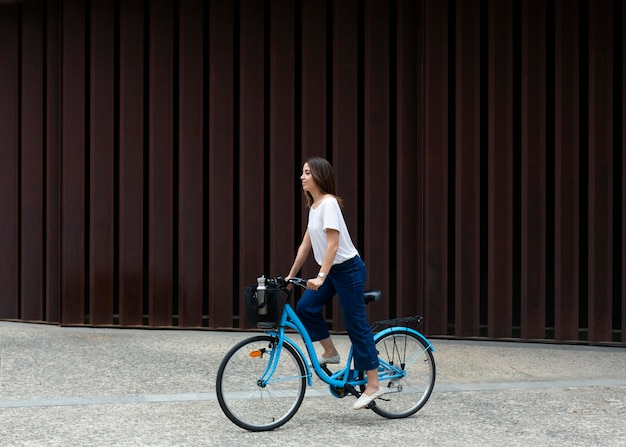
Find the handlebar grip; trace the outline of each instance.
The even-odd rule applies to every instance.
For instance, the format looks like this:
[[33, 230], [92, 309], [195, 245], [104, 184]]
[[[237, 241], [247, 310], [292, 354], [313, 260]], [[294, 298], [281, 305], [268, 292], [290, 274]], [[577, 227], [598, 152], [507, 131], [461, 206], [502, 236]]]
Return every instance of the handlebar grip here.
[[291, 278], [289, 278], [288, 281], [289, 282], [305, 289], [307, 289], [307, 280], [303, 279], [304, 278], [293, 277]]

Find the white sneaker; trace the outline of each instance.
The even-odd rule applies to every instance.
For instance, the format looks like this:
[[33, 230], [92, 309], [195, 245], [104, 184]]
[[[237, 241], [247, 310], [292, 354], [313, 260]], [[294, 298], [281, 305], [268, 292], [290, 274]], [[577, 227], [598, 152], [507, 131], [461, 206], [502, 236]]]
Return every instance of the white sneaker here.
[[318, 360], [320, 364], [339, 364], [340, 362], [340, 354], [336, 354], [335, 356], [329, 357], [318, 356]]
[[362, 393], [358, 400], [354, 403], [353, 408], [357, 410], [365, 408], [372, 402], [376, 399], [381, 397], [386, 393], [386, 389], [381, 385], [378, 390], [371, 395], [369, 395]]

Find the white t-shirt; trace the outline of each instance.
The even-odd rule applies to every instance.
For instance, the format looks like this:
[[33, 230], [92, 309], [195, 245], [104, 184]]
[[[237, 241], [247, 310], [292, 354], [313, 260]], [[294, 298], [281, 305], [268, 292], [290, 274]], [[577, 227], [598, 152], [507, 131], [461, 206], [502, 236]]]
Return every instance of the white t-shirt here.
[[335, 197], [327, 197], [315, 208], [310, 208], [309, 215], [308, 230], [312, 245], [315, 260], [321, 267], [327, 247], [326, 229], [331, 229], [339, 231], [339, 241], [337, 253], [333, 263], [333, 265], [342, 263], [357, 256], [358, 252], [353, 244], [350, 236], [340, 207]]

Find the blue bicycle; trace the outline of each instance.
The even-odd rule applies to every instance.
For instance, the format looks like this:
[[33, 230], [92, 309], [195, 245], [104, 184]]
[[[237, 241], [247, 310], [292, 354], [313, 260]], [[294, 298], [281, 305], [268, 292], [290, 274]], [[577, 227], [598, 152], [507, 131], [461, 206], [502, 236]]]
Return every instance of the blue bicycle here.
[[[352, 369], [352, 347], [349, 352], [345, 366], [334, 372], [318, 361], [313, 343], [305, 328], [290, 304], [291, 290], [290, 283], [306, 288], [306, 280], [299, 278], [285, 279], [279, 277], [266, 279], [267, 288], [264, 302], [260, 304], [255, 288], [249, 288], [245, 301], [263, 321], [257, 321], [257, 326], [265, 330], [265, 334], [251, 337], [235, 345], [224, 357], [217, 372], [216, 391], [221, 409], [233, 423], [244, 429], [252, 431], [267, 431], [282, 426], [296, 414], [304, 398], [307, 383], [312, 386], [312, 367], [317, 376], [329, 386], [330, 393], [339, 399], [351, 395], [358, 398], [365, 388], [367, 379], [363, 372]], [[378, 373], [381, 386], [386, 386], [386, 393], [367, 407], [385, 418], [406, 418], [420, 410], [429, 399], [435, 383], [436, 371], [432, 345], [426, 337], [408, 325], [422, 323], [422, 317], [407, 317], [375, 322], [373, 328], [380, 362]], [[379, 301], [382, 295], [379, 290], [365, 292], [365, 303]], [[288, 329], [300, 335], [306, 349], [306, 354], [288, 335]], [[308, 355], [311, 367], [305, 359]]]

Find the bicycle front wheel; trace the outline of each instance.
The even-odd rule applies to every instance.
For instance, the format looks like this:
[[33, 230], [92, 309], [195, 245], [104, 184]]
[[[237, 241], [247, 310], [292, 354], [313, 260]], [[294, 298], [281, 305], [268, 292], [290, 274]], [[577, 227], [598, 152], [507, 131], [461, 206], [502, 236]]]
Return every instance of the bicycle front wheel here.
[[411, 332], [397, 330], [383, 335], [375, 341], [381, 363], [379, 367], [379, 371], [386, 369], [385, 362], [406, 372], [404, 377], [381, 382], [381, 386], [386, 387], [386, 393], [369, 407], [376, 413], [390, 419], [403, 418], [413, 415], [426, 403], [430, 396], [434, 387], [436, 372], [434, 359], [428, 345], [423, 339]]
[[271, 375], [267, 384], [262, 385], [261, 377], [267, 377], [272, 360], [277, 353], [275, 336], [261, 335], [245, 340], [234, 346], [225, 356], [218, 370], [216, 384], [217, 398], [224, 413], [236, 425], [250, 431], [263, 431], [272, 430], [282, 425], [294, 416], [301, 404], [306, 390], [306, 382], [305, 367], [300, 355], [292, 346], [285, 343], [275, 369]]

